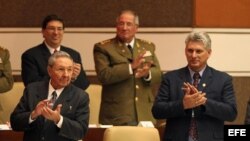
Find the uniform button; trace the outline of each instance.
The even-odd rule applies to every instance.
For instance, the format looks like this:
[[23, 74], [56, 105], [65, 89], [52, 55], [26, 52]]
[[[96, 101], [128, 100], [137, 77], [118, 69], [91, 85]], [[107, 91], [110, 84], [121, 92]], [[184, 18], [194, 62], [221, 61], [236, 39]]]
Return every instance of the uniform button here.
[[42, 136], [41, 140], [45, 140], [44, 136], [43, 138]]
[[135, 101], [138, 101], [138, 97], [135, 97]]
[[136, 89], [139, 89], [139, 85], [136, 85]]

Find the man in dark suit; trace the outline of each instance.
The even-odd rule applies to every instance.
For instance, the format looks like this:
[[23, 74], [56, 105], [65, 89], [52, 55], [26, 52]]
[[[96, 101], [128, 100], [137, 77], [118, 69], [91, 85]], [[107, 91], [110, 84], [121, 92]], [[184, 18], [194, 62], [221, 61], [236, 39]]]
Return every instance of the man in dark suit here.
[[245, 124], [250, 125], [250, 97], [247, 104], [247, 107], [245, 119]]
[[46, 80], [32, 83], [26, 87], [20, 101], [12, 113], [10, 118], [11, 122], [11, 126], [14, 131], [24, 131], [23, 141], [38, 141], [42, 140], [49, 141], [74, 141], [82, 139], [86, 133], [88, 128], [89, 114], [89, 98], [87, 94], [81, 89], [71, 84], [71, 78], [74, 70], [73, 61], [71, 57], [66, 52], [60, 51], [54, 54], [49, 58], [48, 67], [48, 72], [51, 80]]
[[48, 59], [50, 55], [57, 51], [61, 50], [67, 52], [73, 58], [74, 62], [74, 69], [72, 77], [72, 83], [76, 86], [84, 90], [89, 86], [89, 82], [87, 79], [86, 73], [84, 72], [83, 68], [80, 54], [76, 51], [70, 48], [61, 45], [61, 42], [63, 38], [64, 30], [64, 23], [62, 19], [55, 15], [49, 15], [43, 20], [42, 27], [42, 33], [44, 38], [44, 42], [43, 43], [39, 45], [29, 49], [22, 54], [22, 79], [26, 87], [29, 83], [47, 79], [48, 81], [49, 77], [47, 70], [47, 67]]
[[[161, 72], [159, 63], [155, 53], [155, 45], [151, 42], [136, 38], [135, 37], [139, 23], [138, 15], [129, 10], [124, 10], [119, 15], [116, 22], [117, 34], [115, 38], [100, 42], [95, 44], [94, 49], [94, 54], [95, 66], [98, 78], [102, 84], [102, 98], [99, 117], [100, 124], [127, 125], [137, 125], [139, 121], [155, 121], [150, 111], [152, 107], [154, 96], [152, 92], [152, 87], [155, 85], [160, 84], [161, 78]], [[130, 48], [126, 47], [130, 45]]]
[[[224, 121], [232, 121], [236, 118], [237, 114], [235, 95], [231, 76], [223, 72], [217, 70], [207, 65], [207, 61], [211, 54], [211, 40], [208, 34], [204, 32], [193, 32], [187, 36], [185, 44], [186, 43], [185, 53], [188, 64], [187, 66], [164, 74], [163, 80], [160, 87], [154, 104], [152, 110], [154, 117], [158, 119], [167, 119], [167, 121], [164, 138], [165, 141], [223, 141], [223, 137]], [[199, 77], [193, 78], [194, 74]], [[193, 86], [192, 83], [196, 83]]]

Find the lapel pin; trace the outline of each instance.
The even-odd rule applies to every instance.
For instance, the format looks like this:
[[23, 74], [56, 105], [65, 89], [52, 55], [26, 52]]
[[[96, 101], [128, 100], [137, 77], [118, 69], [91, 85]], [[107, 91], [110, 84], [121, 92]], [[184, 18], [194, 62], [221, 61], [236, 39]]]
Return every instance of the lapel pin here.
[[206, 84], [204, 83], [203, 82], [202, 87], [206, 87]]

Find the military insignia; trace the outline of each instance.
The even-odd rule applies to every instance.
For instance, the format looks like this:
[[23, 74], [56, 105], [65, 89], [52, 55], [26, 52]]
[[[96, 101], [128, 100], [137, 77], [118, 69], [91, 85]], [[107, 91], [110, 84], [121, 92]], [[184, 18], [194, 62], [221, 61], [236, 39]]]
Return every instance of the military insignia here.
[[152, 55], [150, 51], [146, 51], [146, 52], [143, 56], [143, 57], [147, 57], [152, 56]]
[[110, 42], [112, 40], [109, 39], [107, 40], [105, 40], [101, 42], [99, 43], [102, 44], [102, 45]]
[[0, 49], [5, 50], [7, 48], [5, 48], [1, 46], [0, 45]]
[[151, 42], [143, 39], [140, 39], [141, 41], [146, 43], [151, 44]]

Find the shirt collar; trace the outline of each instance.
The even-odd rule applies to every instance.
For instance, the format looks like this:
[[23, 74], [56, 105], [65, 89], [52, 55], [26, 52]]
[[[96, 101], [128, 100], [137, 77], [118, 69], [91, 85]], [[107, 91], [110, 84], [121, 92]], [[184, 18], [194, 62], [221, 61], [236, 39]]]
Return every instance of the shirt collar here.
[[133, 49], [134, 45], [135, 39], [134, 37], [130, 43], [126, 43], [126, 46], [130, 45]]
[[[192, 79], [195, 72], [188, 67], [190, 74], [190, 75]], [[206, 65], [202, 70], [198, 72], [202, 78], [203, 72], [205, 71]]]
[[[52, 47], [47, 44], [45, 40], [44, 42], [45, 44], [51, 54], [55, 53], [54, 52], [55, 48]], [[58, 51], [60, 51], [61, 46], [58, 46], [56, 49]]]
[[57, 94], [57, 97], [61, 96], [60, 95], [64, 89], [64, 87], [59, 89], [54, 89], [52, 85], [51, 84], [51, 79], [49, 82], [48, 97], [48, 98], [52, 97], [52, 94], [55, 90]]

